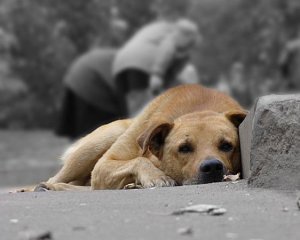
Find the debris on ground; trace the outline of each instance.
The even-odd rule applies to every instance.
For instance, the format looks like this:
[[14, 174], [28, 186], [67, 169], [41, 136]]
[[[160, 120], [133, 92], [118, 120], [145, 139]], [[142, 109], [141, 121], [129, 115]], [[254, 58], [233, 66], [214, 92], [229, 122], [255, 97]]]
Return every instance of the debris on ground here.
[[172, 215], [181, 215], [185, 213], [207, 213], [210, 215], [215, 215], [213, 216], [221, 215], [225, 214], [227, 211], [226, 209], [216, 205], [202, 204], [197, 204], [199, 205], [194, 205], [190, 206], [177, 210], [172, 213]]
[[289, 210], [289, 208], [287, 207], [283, 207], [282, 211], [284, 212], [288, 212]]
[[183, 235], [192, 235], [193, 233], [193, 231], [191, 227], [186, 227], [184, 228], [179, 228], [177, 231], [178, 234]]
[[208, 212], [210, 215], [217, 216], [225, 214], [227, 211], [225, 208], [220, 208], [222, 207], [214, 209], [213, 210]]
[[25, 240], [52, 240], [52, 233], [49, 231], [39, 231], [27, 230], [20, 233], [20, 239]]
[[238, 173], [234, 175], [224, 175], [223, 181], [233, 181], [233, 182], [242, 179], [240, 177], [240, 173]]
[[238, 234], [236, 233], [229, 232], [225, 234], [226, 238], [229, 239], [238, 239]]
[[12, 223], [18, 223], [20, 221], [17, 219], [10, 219], [9, 221]]
[[297, 206], [300, 211], [300, 196], [297, 201]]
[[75, 231], [82, 231], [86, 230], [86, 228], [82, 226], [76, 226], [72, 227], [72, 230]]

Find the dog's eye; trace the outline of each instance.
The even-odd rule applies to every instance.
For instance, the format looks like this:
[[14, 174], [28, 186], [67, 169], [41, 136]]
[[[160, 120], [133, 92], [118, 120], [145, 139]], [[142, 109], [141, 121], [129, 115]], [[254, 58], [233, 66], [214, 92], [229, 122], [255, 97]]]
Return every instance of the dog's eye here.
[[219, 147], [219, 151], [220, 150], [224, 152], [229, 152], [233, 150], [233, 145], [230, 143], [226, 141], [223, 142], [222, 141]]
[[180, 146], [179, 145], [178, 152], [183, 153], [189, 153], [193, 152], [193, 147], [189, 144], [184, 144]]

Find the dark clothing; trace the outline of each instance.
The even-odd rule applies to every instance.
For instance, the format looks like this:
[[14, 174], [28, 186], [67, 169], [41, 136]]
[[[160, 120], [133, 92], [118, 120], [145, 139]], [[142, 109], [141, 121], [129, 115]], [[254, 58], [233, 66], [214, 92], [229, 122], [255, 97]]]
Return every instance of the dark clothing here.
[[123, 100], [121, 108], [125, 110], [124, 112], [128, 117], [129, 113], [129, 112], [126, 99], [126, 95], [131, 91], [138, 90], [144, 90], [148, 88], [149, 84], [149, 75], [146, 73], [142, 71], [135, 69], [129, 69], [123, 71], [119, 74], [116, 77], [115, 81], [116, 83], [116, 87], [119, 98], [125, 99]]
[[66, 136], [72, 139], [76, 139], [85, 135], [89, 133], [104, 124], [106, 124], [114, 120], [118, 119], [119, 116], [115, 113], [107, 112], [109, 111], [102, 110], [97, 107], [92, 105], [76, 95], [72, 90], [66, 88], [64, 93], [63, 104], [58, 126], [57, 125], [56, 134], [60, 136]]
[[92, 131], [101, 125], [122, 118], [126, 117], [126, 108], [124, 105], [125, 100], [122, 95], [118, 94], [111, 73], [112, 62], [114, 58], [116, 51], [115, 49], [97, 49], [89, 52], [78, 58], [71, 66], [64, 79], [65, 94], [62, 105], [60, 122], [57, 131], [58, 135], [70, 137], [71, 139], [77, 138]]
[[82, 56], [76, 60], [72, 65], [66, 75], [64, 79], [64, 84], [70, 89], [80, 97], [91, 104], [105, 111], [114, 113], [119, 110], [118, 107], [118, 101], [117, 96], [115, 92], [115, 85], [112, 78], [111, 72], [112, 62], [114, 58], [116, 51], [115, 49], [95, 49]]
[[130, 91], [133, 90], [143, 90], [148, 88], [149, 84], [149, 75], [146, 73], [140, 70], [134, 69], [127, 69], [129, 70], [125, 70], [116, 76], [116, 84], [118, 91], [123, 93], [126, 94]]
[[[119, 94], [125, 94], [125, 95], [132, 90], [144, 90], [148, 88], [149, 87], [150, 75], [146, 72], [140, 69], [130, 68], [128, 68], [116, 75], [115, 80], [116, 88]], [[172, 64], [167, 70], [163, 77], [164, 78], [163, 87], [165, 89], [167, 89], [176, 85], [176, 77], [182, 69], [186, 63], [186, 59], [183, 60], [179, 59], [173, 61]]]

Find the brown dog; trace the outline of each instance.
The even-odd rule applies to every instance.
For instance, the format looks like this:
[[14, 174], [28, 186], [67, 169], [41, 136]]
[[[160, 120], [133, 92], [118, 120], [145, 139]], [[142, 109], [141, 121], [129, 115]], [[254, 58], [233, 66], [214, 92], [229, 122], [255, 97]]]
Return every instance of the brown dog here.
[[63, 156], [64, 164], [60, 171], [46, 182], [39, 185], [35, 190], [83, 190], [88, 188], [94, 189], [121, 189], [125, 186], [132, 183], [138, 184], [145, 188], [159, 186], [157, 187], [191, 184], [197, 184], [222, 181], [224, 174], [240, 172], [241, 168], [238, 133], [237, 128], [246, 116], [246, 112], [239, 104], [229, 97], [219, 92], [196, 85], [183, 85], [167, 91], [155, 99], [134, 119], [116, 121], [100, 127], [70, 147]]

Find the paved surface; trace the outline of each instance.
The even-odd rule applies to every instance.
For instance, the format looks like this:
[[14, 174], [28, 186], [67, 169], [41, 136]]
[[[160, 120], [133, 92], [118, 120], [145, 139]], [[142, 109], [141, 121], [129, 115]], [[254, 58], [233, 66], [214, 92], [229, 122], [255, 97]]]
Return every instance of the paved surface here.
[[0, 130], [0, 187], [24, 185], [36, 183], [47, 179], [56, 173], [60, 166], [59, 158], [66, 147], [70, 144], [67, 139], [57, 137], [50, 131], [36, 131]]
[[[300, 212], [297, 206], [297, 192], [279, 192], [263, 189], [249, 189], [244, 180], [237, 183], [216, 183], [203, 185], [141, 190], [98, 191], [88, 192], [51, 192], [29, 193], [0, 193], [0, 239], [6, 240], [25, 239], [46, 239], [36, 237], [41, 233], [51, 233], [51, 239], [92, 239], [120, 239], [124, 240], [141, 239], [223, 239], [271, 240], [278, 239], [300, 240]], [[221, 216], [212, 216], [207, 214], [189, 213], [182, 215], [171, 215], [172, 212], [192, 204], [216, 204], [226, 208], [227, 212]]]
[[[75, 240], [112, 239], [132, 240], [147, 239], [207, 239], [272, 240], [281, 239], [300, 240], [300, 212], [296, 203], [300, 192], [279, 192], [263, 189], [250, 189], [244, 180], [237, 183], [218, 183], [203, 185], [155, 189], [82, 192], [52, 192], [30, 193], [8, 193], [9, 186], [36, 183], [47, 178], [56, 171], [58, 164], [57, 158], [68, 145], [68, 141], [55, 137], [51, 132], [43, 131], [26, 132], [18, 131], [0, 131], [0, 240], [15, 240], [22, 239], [26, 240], [49, 239]], [[226, 208], [227, 212], [221, 216], [213, 216], [206, 214], [190, 213], [174, 216], [172, 212], [192, 204], [216, 204]]]

